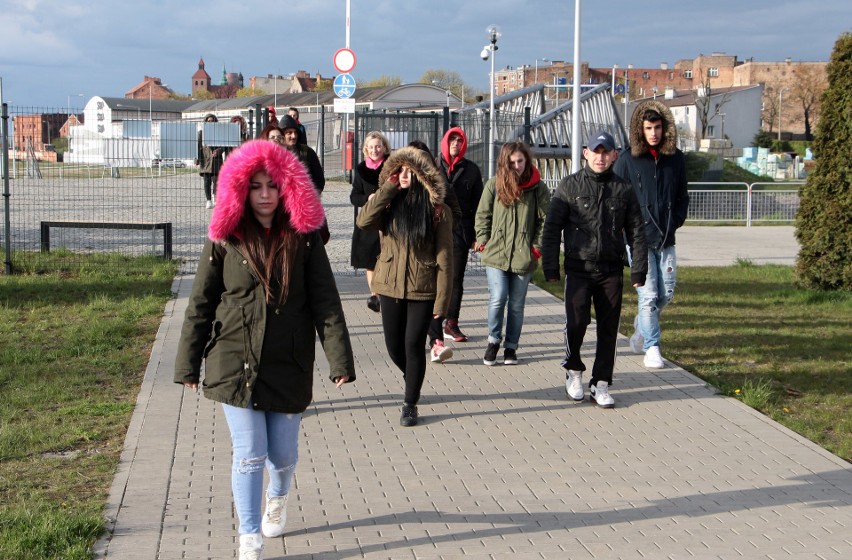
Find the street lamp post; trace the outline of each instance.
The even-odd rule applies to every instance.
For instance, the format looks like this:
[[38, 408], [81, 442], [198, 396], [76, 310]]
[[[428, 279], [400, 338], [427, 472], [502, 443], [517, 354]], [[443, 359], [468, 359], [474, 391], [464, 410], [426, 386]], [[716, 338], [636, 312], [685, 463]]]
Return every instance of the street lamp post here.
[[[535, 61], [535, 76], [534, 80], [535, 84], [538, 84], [538, 60], [540, 60], [536, 58]], [[541, 58], [542, 62], [549, 62], [549, 58]]]
[[582, 141], [580, 132], [581, 88], [582, 72], [580, 52], [580, 42], [581, 0], [575, 0], [574, 55], [572, 99], [572, 171], [575, 173], [580, 170]]
[[498, 49], [497, 42], [501, 35], [496, 25], [491, 25], [486, 30], [491, 44], [485, 46], [481, 53], [482, 60], [488, 60], [489, 55], [491, 59], [490, 90], [489, 136], [489, 177], [494, 176], [494, 145], [495, 111], [494, 99], [495, 87], [495, 54]]

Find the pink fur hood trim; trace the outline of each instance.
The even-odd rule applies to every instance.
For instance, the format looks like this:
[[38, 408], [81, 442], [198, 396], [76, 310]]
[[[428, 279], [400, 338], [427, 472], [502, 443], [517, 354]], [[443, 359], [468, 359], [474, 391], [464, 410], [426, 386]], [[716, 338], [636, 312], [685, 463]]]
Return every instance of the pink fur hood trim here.
[[316, 230], [323, 224], [325, 216], [319, 196], [305, 168], [295, 155], [288, 150], [268, 140], [253, 140], [247, 142], [230, 154], [224, 162], [219, 175], [216, 202], [209, 227], [208, 234], [211, 240], [219, 242], [224, 241], [235, 232], [246, 210], [250, 179], [257, 171], [265, 170], [278, 187], [280, 200], [290, 217], [290, 224], [298, 232], [304, 234]]

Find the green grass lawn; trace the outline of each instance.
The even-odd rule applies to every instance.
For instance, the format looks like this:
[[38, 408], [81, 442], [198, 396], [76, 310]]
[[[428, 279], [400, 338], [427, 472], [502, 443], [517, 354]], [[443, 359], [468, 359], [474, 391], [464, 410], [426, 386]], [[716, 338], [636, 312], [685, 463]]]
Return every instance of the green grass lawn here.
[[[131, 259], [98, 255], [90, 257], [90, 265], [71, 271], [0, 276], [0, 440], [0, 558], [22, 560], [74, 560], [91, 558], [91, 546], [104, 527], [103, 509], [165, 302], [171, 297], [170, 286], [175, 273], [174, 265], [154, 257]], [[18, 270], [29, 268], [26, 262], [13, 262]]]
[[[661, 324], [663, 333], [662, 346], [664, 356], [718, 388], [721, 393], [737, 398], [848, 461], [852, 459], [852, 292], [816, 292], [796, 288], [791, 267], [772, 265], [757, 266], [743, 262], [730, 267], [681, 267], [678, 271], [678, 281], [674, 303], [663, 311]], [[626, 287], [622, 316], [622, 334], [630, 336], [637, 303], [635, 290]], [[533, 279], [535, 284], [562, 298], [562, 284], [547, 284], [538, 270]]]

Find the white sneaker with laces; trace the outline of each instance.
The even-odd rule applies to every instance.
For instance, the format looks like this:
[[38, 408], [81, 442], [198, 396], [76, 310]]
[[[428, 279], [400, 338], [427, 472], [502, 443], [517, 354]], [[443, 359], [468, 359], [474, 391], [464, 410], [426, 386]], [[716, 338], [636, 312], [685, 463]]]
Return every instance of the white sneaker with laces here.
[[436, 340], [431, 350], [431, 362], [443, 362], [450, 359], [453, 355], [453, 350], [443, 344], [440, 340]]
[[209, 200], [207, 200], [206, 203], [205, 208], [208, 209], [212, 209], [213, 207], [213, 203]]
[[252, 534], [245, 534], [240, 536], [239, 560], [262, 560], [263, 552], [263, 544], [262, 535], [259, 533], [254, 533]]
[[642, 354], [643, 352], [644, 339], [639, 330], [638, 325], [638, 320], [639, 318], [637, 314], [634, 320], [633, 327], [634, 325], [634, 334], [629, 338], [630, 347], [631, 351], [636, 354]]
[[651, 369], [661, 369], [665, 367], [659, 346], [652, 346], [645, 352], [644, 363], [644, 367]]
[[266, 505], [266, 509], [262, 519], [262, 534], [267, 537], [272, 538], [281, 536], [284, 532], [286, 521], [286, 511], [288, 495], [274, 497], [267, 497]]
[[599, 408], [606, 408], [604, 409], [614, 408], [615, 401], [608, 392], [609, 383], [605, 381], [598, 381], [598, 383], [590, 388], [590, 401], [593, 400]]
[[566, 391], [568, 396], [575, 401], [582, 401], [584, 398], [584, 389], [582, 381], [582, 371], [568, 370], [568, 375], [566, 379]]

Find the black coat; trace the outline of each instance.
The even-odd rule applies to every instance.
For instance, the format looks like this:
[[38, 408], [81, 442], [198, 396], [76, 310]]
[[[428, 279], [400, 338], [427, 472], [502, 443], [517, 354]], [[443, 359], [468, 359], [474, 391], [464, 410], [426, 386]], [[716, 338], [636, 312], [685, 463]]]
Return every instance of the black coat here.
[[631, 283], [645, 283], [648, 263], [643, 221], [637, 198], [632, 186], [609, 170], [598, 175], [585, 167], [578, 172], [562, 179], [551, 200], [542, 236], [542, 268], [546, 279], [559, 279], [559, 257], [560, 241], [564, 239], [565, 270], [569, 270], [620, 274], [625, 260], [625, 235], [634, 257], [632, 261]]
[[[378, 230], [363, 230], [355, 225], [353, 233], [351, 251], [351, 264], [354, 268], [374, 270], [381, 248]], [[353, 172], [352, 187], [350, 195], [350, 201], [355, 208], [355, 217], [356, 221], [361, 208], [365, 205], [370, 195], [376, 192], [378, 188], [379, 175], [384, 165], [384, 160], [377, 170], [369, 169], [364, 161], [359, 163]]]
[[440, 156], [437, 160], [440, 169], [446, 178], [449, 187], [448, 194], [452, 191], [455, 195], [460, 212], [460, 216], [454, 216], [454, 243], [458, 246], [470, 248], [475, 240], [475, 216], [483, 190], [483, 183], [480, 168], [470, 160], [462, 159], [456, 164], [452, 172], [448, 174], [448, 165]]

